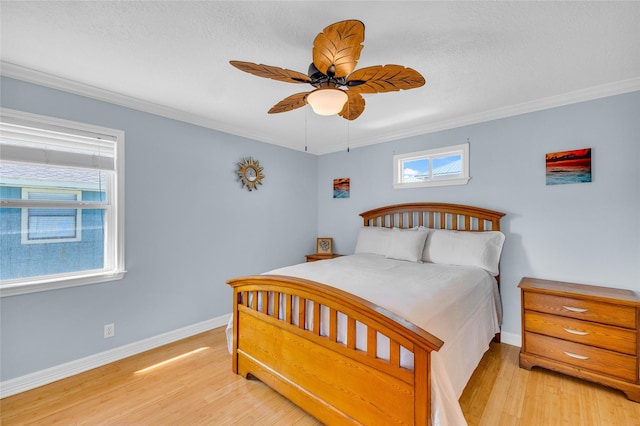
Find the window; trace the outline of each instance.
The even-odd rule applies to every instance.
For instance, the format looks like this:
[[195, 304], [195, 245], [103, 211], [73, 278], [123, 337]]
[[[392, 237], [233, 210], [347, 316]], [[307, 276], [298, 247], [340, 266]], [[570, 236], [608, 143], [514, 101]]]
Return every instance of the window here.
[[119, 279], [124, 275], [124, 132], [9, 110], [1, 109], [0, 117], [0, 295], [5, 296]]
[[[21, 239], [22, 244], [81, 241], [82, 230], [80, 209], [26, 208], [22, 208]], [[54, 200], [81, 201], [81, 191], [72, 191], [48, 189], [22, 188], [22, 199], [35, 200]]]
[[466, 184], [469, 179], [469, 143], [464, 144], [428, 150], [404, 154], [394, 155], [393, 159], [394, 175], [393, 185], [395, 189], [404, 188], [411, 188], [431, 186], [460, 185]]

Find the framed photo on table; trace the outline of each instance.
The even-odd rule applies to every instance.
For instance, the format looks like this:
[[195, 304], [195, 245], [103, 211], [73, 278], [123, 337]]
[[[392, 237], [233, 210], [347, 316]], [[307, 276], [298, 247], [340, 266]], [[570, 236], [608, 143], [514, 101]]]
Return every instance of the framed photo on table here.
[[329, 255], [333, 254], [332, 239], [333, 238], [317, 238], [316, 249], [316, 254], [325, 254]]

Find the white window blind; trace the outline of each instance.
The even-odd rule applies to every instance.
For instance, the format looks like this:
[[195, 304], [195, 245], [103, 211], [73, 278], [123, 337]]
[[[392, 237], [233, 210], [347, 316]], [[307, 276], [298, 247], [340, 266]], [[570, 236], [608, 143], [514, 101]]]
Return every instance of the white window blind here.
[[115, 170], [115, 162], [114, 162], [117, 139], [113, 136], [66, 128], [3, 115], [0, 126], [2, 161], [14, 161], [38, 164], [47, 164], [60, 166], [107, 170]]

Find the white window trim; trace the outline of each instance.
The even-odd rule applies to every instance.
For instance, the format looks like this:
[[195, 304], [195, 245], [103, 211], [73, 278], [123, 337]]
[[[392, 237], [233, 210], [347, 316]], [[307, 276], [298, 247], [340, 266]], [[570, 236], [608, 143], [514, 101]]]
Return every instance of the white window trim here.
[[[462, 185], [467, 184], [470, 178], [469, 173], [469, 143], [456, 145], [403, 154], [398, 154], [393, 156], [393, 185], [394, 189], [401, 189], [458, 185]], [[408, 160], [427, 159], [431, 159], [453, 155], [456, 154], [462, 154], [462, 176], [453, 178], [441, 177], [433, 178], [423, 182], [403, 182], [403, 170], [402, 163]]]
[[[113, 210], [116, 214], [107, 220], [105, 226], [115, 228], [112, 238], [105, 238], [105, 252], [110, 254], [104, 257], [106, 264], [104, 269], [83, 271], [75, 273], [55, 274], [44, 276], [5, 280], [0, 283], [0, 297], [12, 296], [17, 295], [97, 283], [122, 279], [126, 273], [125, 264], [125, 226], [124, 222], [125, 214], [125, 171], [124, 167], [125, 137], [124, 131], [54, 118], [0, 107], [0, 115], [9, 119], [30, 121], [46, 126], [67, 128], [75, 131], [109, 136], [116, 140], [115, 153], [115, 167], [117, 179], [113, 184], [113, 190], [111, 194], [116, 204]], [[23, 200], [3, 200], [0, 207], [24, 207]], [[86, 208], [91, 208], [93, 203], [89, 202], [82, 202]]]

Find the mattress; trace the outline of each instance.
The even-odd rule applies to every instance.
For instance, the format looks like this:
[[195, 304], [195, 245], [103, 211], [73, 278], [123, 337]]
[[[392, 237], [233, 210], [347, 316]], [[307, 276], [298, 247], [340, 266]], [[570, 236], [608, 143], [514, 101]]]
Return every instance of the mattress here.
[[[442, 426], [466, 424], [458, 400], [465, 386], [486, 350], [493, 336], [499, 331], [501, 319], [501, 306], [496, 280], [482, 268], [425, 263], [419, 263], [388, 259], [383, 256], [371, 254], [356, 254], [318, 262], [305, 263], [273, 270], [266, 274], [284, 275], [304, 278], [332, 286], [356, 295], [380, 306], [420, 327], [445, 342], [438, 352], [432, 352], [432, 402], [433, 424]], [[401, 365], [407, 368], [413, 368], [413, 356], [409, 351], [401, 350]], [[357, 329], [356, 347], [366, 349], [366, 332]], [[346, 325], [342, 326], [338, 317], [338, 341], [346, 342]], [[388, 348], [383, 337], [378, 342], [382, 357]], [[321, 320], [321, 334], [327, 334], [322, 328]], [[321, 311], [321, 318], [328, 313]]]

